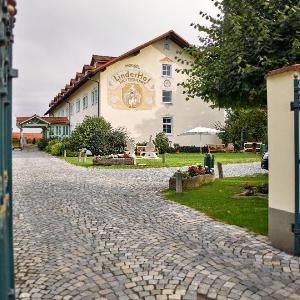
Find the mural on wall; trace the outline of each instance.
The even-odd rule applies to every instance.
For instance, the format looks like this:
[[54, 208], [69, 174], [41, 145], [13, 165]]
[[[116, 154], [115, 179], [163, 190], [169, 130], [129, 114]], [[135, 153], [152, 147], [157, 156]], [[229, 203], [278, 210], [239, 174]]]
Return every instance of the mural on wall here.
[[141, 69], [139, 65], [128, 64], [124, 66], [124, 68], [113, 74], [109, 77], [108, 82], [108, 101], [109, 105], [116, 109], [125, 109], [129, 110], [133, 109], [138, 110], [149, 110], [153, 108], [155, 104], [155, 84], [153, 78], [147, 73]]

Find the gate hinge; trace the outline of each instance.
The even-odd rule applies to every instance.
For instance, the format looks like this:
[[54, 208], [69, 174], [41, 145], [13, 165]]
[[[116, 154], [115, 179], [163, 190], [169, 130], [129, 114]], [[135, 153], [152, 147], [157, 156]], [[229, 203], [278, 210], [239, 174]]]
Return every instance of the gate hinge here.
[[300, 236], [300, 226], [299, 228], [295, 228], [295, 224], [291, 224], [291, 230], [294, 234], [296, 236]]
[[13, 299], [11, 300], [15, 299], [15, 289], [10, 289], [8, 295], [8, 299]]
[[12, 78], [17, 78], [18, 76], [18, 70], [16, 69], [10, 69], [9, 73], [9, 77]]
[[300, 110], [300, 102], [298, 101], [296, 102], [291, 102], [290, 105], [291, 111], [298, 110]]

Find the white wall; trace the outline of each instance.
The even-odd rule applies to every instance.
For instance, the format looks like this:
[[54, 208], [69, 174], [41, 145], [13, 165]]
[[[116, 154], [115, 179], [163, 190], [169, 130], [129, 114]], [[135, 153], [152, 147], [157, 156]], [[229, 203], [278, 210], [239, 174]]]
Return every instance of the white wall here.
[[290, 103], [294, 100], [293, 91], [293, 77], [296, 71], [287, 72], [267, 77], [268, 103], [268, 138], [269, 160], [269, 207], [293, 213], [294, 211], [294, 124], [293, 113], [290, 109]]
[[[97, 80], [101, 79], [100, 96], [100, 114], [115, 127], [125, 127], [133, 138], [138, 142], [149, 140], [150, 135], [155, 136], [155, 134], [162, 131], [162, 118], [166, 116], [172, 117], [173, 123], [173, 132], [169, 136], [170, 140], [181, 145], [199, 145], [200, 141], [199, 136], [177, 136], [181, 133], [198, 126], [211, 127], [213, 128], [216, 122], [224, 123], [224, 110], [211, 109], [208, 104], [197, 98], [186, 101], [185, 96], [182, 92], [182, 88], [177, 86], [177, 83], [184, 81], [185, 77], [174, 70], [181, 67], [176, 61], [175, 57], [181, 49], [178, 45], [169, 40], [170, 50], [165, 50], [163, 46], [165, 41], [160, 41], [141, 50], [139, 54], [129, 57], [110, 66], [103, 72], [97, 74], [93, 79]], [[125, 68], [129, 64], [137, 65], [141, 70], [151, 76], [155, 85], [155, 105], [150, 109], [144, 109], [140, 108], [134, 109], [120, 109], [113, 107], [110, 102], [108, 82], [113, 74]], [[97, 115], [97, 106], [91, 107], [91, 93], [92, 89], [98, 87], [95, 82], [90, 81], [85, 84], [68, 99], [69, 103], [74, 103], [74, 115], [70, 116], [71, 129], [84, 120], [85, 115]], [[161, 74], [161, 70], [163, 61], [166, 57], [172, 60], [172, 77], [168, 79], [171, 81], [171, 88], [173, 95], [173, 104], [163, 104], [161, 95], [164, 88], [163, 84], [165, 79]], [[201, 145], [209, 143], [220, 143], [220, 140], [215, 136], [203, 136], [201, 140]], [[89, 101], [89, 109], [83, 110], [82, 97], [88, 93]], [[55, 116], [68, 105], [66, 102], [53, 111]], [[75, 113], [77, 99], [81, 99], [81, 109], [79, 113]]]
[[[162, 118], [169, 115], [173, 120], [173, 133], [169, 135], [169, 139], [173, 142], [183, 145], [199, 145], [200, 141], [198, 136], [178, 136], [178, 134], [198, 126], [213, 127], [217, 121], [224, 122], [224, 110], [212, 110], [208, 104], [197, 98], [186, 101], [185, 96], [182, 92], [182, 88], [177, 86], [177, 83], [182, 82], [185, 78], [182, 74], [178, 74], [175, 69], [180, 67], [175, 58], [177, 51], [182, 49], [176, 44], [170, 41], [170, 50], [164, 50], [163, 45], [164, 41], [160, 41], [141, 50], [138, 55], [130, 57], [118, 62], [107, 68], [105, 72], [101, 73], [101, 114], [116, 127], [120, 126], [126, 127], [131, 135], [135, 140], [140, 142], [149, 139], [150, 136], [162, 131]], [[135, 64], [139, 66], [141, 70], [148, 74], [153, 78], [155, 85], [155, 98], [156, 104], [151, 110], [121, 109], [116, 109], [109, 105], [108, 82], [112, 75], [125, 68], [127, 64]], [[167, 57], [172, 60], [172, 76], [169, 80], [172, 82], [173, 104], [166, 104], [162, 102], [161, 92], [164, 89], [163, 84], [165, 78], [161, 76], [162, 60]], [[201, 141], [202, 145], [209, 143], [220, 143], [219, 139], [215, 136], [203, 136]]]

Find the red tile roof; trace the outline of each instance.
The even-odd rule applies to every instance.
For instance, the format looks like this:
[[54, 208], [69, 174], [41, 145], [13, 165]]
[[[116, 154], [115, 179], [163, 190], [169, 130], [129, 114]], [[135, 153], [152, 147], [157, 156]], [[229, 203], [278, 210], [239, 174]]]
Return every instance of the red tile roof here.
[[117, 57], [109, 56], [93, 55], [92, 56], [92, 57], [90, 65], [94, 67], [98, 67], [116, 58]]
[[285, 67], [270, 71], [266, 76], [267, 77], [280, 74], [291, 71], [300, 71], [300, 64], [296, 64], [292, 65]]
[[[23, 136], [27, 138], [28, 139], [33, 139], [33, 138], [37, 139], [41, 139], [43, 136], [43, 134], [41, 133], [24, 133], [23, 131]], [[20, 133], [18, 132], [13, 132], [12, 134], [12, 138], [15, 139], [20, 139]]]
[[93, 55], [90, 65], [95, 67], [93, 69], [88, 71], [87, 74], [79, 73], [77, 71], [75, 79], [71, 79], [70, 83], [73, 87], [64, 94], [58, 94], [58, 100], [53, 103], [50, 107], [45, 114], [46, 115], [48, 114], [56, 107], [74, 92], [83, 84], [88, 81], [91, 77], [97, 73], [105, 70], [109, 66], [121, 60], [131, 56], [139, 53], [141, 50], [154, 43], [164, 39], [170, 39], [178, 45], [183, 48], [189, 47], [190, 45], [188, 42], [175, 32], [171, 30], [139, 46], [117, 57]]
[[27, 117], [16, 117], [16, 123], [19, 124], [20, 124], [32, 118], [36, 117], [45, 121], [46, 122], [53, 124], [64, 124], [68, 125], [69, 123], [69, 119], [66, 117], [41, 117], [34, 115], [35, 116]]

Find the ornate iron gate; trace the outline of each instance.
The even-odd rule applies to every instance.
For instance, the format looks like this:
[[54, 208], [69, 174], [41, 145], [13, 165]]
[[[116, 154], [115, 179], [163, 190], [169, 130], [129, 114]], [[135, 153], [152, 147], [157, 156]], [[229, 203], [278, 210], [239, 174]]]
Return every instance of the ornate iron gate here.
[[12, 168], [11, 142], [12, 120], [12, 78], [17, 76], [16, 71], [12, 69], [12, 50], [13, 36], [12, 31], [14, 23], [16, 11], [16, 2], [13, 0], [0, 0], [0, 89], [0, 300], [15, 299], [14, 278], [13, 242], [12, 229]]

